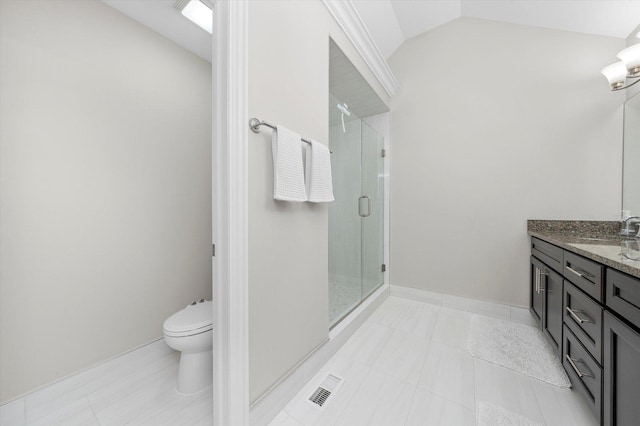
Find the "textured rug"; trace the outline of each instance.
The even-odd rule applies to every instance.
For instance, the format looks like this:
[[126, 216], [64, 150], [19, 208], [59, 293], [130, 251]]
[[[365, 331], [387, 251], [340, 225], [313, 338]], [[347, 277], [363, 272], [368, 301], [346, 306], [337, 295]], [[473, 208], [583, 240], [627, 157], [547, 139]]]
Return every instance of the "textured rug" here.
[[471, 324], [467, 346], [468, 353], [474, 357], [503, 366], [509, 369], [559, 387], [570, 387], [570, 382], [559, 360], [554, 354], [553, 350], [540, 330], [531, 326], [478, 315], [474, 315], [471, 319]]
[[505, 409], [502, 407], [486, 402], [480, 401], [477, 406], [476, 419], [477, 426], [544, 426], [518, 414]]

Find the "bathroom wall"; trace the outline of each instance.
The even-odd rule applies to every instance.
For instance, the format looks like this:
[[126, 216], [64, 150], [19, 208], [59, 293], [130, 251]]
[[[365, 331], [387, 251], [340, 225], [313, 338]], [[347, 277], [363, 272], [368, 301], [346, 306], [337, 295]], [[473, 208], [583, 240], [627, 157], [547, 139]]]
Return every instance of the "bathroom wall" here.
[[[273, 170], [271, 148], [271, 130], [264, 128], [260, 134], [249, 133], [249, 226], [250, 374], [251, 400], [255, 402], [328, 337], [328, 207], [324, 204], [278, 202], [273, 200]], [[329, 38], [332, 37], [386, 103], [389, 99], [320, 0], [295, 2], [285, 1], [250, 1], [249, 8], [249, 116], [289, 127], [303, 136], [327, 144], [329, 128]]]
[[3, 403], [55, 380], [162, 337], [163, 320], [196, 298], [211, 297], [211, 65], [97, 0], [27, 1], [1, 0], [0, 5], [0, 185], [0, 399]]
[[621, 201], [622, 110], [625, 94], [611, 92], [600, 72], [625, 45], [625, 40], [474, 19], [461, 18], [412, 39], [399, 48], [388, 61], [402, 88], [392, 100], [393, 175], [391, 191], [391, 241], [390, 284], [522, 306], [528, 306], [529, 239], [526, 233], [526, 219], [619, 219]]

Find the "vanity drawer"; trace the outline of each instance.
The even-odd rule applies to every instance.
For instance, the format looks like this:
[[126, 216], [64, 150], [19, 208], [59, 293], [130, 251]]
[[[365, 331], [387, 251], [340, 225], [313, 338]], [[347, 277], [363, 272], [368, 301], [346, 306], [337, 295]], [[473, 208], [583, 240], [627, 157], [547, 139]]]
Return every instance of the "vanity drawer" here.
[[565, 250], [564, 257], [564, 261], [563, 275], [570, 281], [587, 294], [592, 297], [597, 301], [603, 302], [603, 281], [604, 267], [597, 263]]
[[565, 324], [574, 334], [595, 359], [598, 363], [602, 364], [602, 332], [603, 308], [566, 279], [564, 285], [564, 300], [563, 319]]
[[572, 384], [573, 390], [581, 394], [596, 417], [600, 422], [602, 409], [602, 369], [591, 356], [569, 329], [566, 325], [564, 328], [563, 347], [563, 366]]
[[635, 278], [611, 269], [607, 269], [606, 286], [606, 296], [605, 294], [606, 305], [635, 326], [640, 328], [640, 279]]
[[531, 253], [540, 260], [552, 268], [559, 272], [562, 272], [563, 260], [563, 249], [536, 238], [532, 236], [531, 241]]

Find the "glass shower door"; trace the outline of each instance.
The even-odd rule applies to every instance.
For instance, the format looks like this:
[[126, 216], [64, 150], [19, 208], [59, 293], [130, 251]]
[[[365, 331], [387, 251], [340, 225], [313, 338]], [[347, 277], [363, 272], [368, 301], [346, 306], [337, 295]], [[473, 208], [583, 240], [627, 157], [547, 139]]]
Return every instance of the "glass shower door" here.
[[364, 299], [384, 282], [382, 267], [384, 260], [384, 241], [383, 237], [384, 225], [384, 165], [382, 153], [384, 139], [362, 120], [361, 167], [361, 174], [362, 200], [361, 211], [363, 212], [361, 221], [362, 233], [362, 299]]
[[[383, 217], [384, 196], [383, 159], [381, 155], [384, 139], [352, 112], [347, 116], [342, 117], [338, 114], [330, 117], [330, 141], [333, 184], [335, 201], [329, 204], [329, 318], [330, 326], [334, 325], [356, 307], [384, 281], [382, 269], [384, 244], [383, 235]], [[334, 108], [339, 102], [335, 97], [330, 96], [330, 108]]]
[[[362, 255], [361, 246], [362, 236], [361, 219], [358, 213], [357, 199], [361, 194], [361, 121], [353, 114], [346, 121], [343, 129], [341, 119], [333, 119], [329, 137], [331, 150], [332, 176], [335, 201], [329, 204], [329, 321], [331, 326], [338, 322], [343, 316], [357, 306], [362, 301]], [[337, 99], [330, 95], [330, 100], [333, 107], [338, 104]]]

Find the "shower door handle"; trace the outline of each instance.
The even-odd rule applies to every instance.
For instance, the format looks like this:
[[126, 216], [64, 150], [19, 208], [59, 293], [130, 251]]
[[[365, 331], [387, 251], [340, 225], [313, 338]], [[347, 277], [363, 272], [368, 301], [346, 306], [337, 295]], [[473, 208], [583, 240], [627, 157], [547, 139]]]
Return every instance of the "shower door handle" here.
[[[358, 205], [359, 215], [362, 217], [366, 217], [370, 216], [371, 212], [371, 201], [369, 197], [367, 196], [360, 196], [358, 200]], [[367, 213], [365, 214], [362, 213], [362, 202], [360, 202], [364, 199], [368, 200], [367, 201]]]

